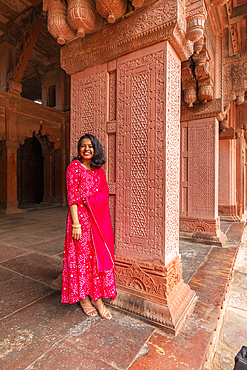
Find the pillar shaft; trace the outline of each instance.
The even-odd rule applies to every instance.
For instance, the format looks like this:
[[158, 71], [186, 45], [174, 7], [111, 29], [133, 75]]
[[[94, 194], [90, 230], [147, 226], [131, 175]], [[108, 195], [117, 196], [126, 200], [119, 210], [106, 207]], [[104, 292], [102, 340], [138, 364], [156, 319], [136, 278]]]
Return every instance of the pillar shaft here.
[[220, 139], [219, 144], [219, 214], [222, 219], [229, 220], [238, 220], [236, 198], [236, 141], [235, 137], [232, 138], [228, 138]]
[[190, 121], [182, 123], [182, 144], [181, 149], [182, 155], [181, 164], [182, 162], [181, 179], [181, 203], [180, 226], [181, 236], [187, 238], [221, 245], [225, 238], [219, 227], [218, 206], [218, 182], [219, 146], [218, 123], [215, 117]]

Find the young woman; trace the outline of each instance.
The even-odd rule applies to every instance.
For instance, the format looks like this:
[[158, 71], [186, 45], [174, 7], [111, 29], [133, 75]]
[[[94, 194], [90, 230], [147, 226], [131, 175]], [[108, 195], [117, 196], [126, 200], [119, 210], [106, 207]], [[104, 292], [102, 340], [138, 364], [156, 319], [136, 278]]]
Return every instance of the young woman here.
[[66, 175], [68, 202], [70, 209], [67, 218], [66, 236], [64, 249], [62, 294], [61, 303], [71, 303], [79, 302], [85, 314], [92, 317], [97, 315], [97, 309], [102, 318], [111, 319], [111, 313], [104, 305], [101, 298], [110, 298], [114, 299], [116, 295], [116, 289], [114, 275], [115, 264], [114, 263], [114, 240], [108, 202], [109, 192], [104, 171], [101, 167], [105, 162], [104, 158], [103, 149], [97, 138], [87, 133], [78, 140], [78, 155], [68, 166]]

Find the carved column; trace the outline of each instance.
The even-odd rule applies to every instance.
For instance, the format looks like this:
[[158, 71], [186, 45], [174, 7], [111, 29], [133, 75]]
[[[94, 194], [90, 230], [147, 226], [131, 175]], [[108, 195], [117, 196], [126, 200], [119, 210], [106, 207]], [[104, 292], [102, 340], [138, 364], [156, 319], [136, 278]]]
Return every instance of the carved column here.
[[237, 214], [236, 197], [236, 140], [234, 130], [230, 129], [220, 135], [219, 148], [219, 214], [221, 219], [237, 221], [239, 218]]
[[[86, 132], [95, 134], [103, 144], [108, 159], [105, 166], [110, 192], [110, 207], [115, 229], [117, 298], [109, 303], [173, 333], [177, 332], [189, 312], [194, 296], [188, 285], [183, 283], [181, 262], [179, 251], [179, 141], [181, 60], [187, 60], [192, 53], [192, 45], [185, 37], [185, 20], [184, 3], [171, 0], [161, 0], [138, 11], [113, 25], [109, 25], [81, 40], [76, 40], [61, 49], [61, 65], [71, 77], [71, 124], [70, 139], [71, 157], [76, 154], [76, 146], [79, 137]], [[132, 5], [137, 6], [142, 2], [136, 1]]]
[[112, 305], [142, 317], [147, 321], [176, 333], [180, 324], [183, 320], [193, 297], [188, 285], [184, 284], [182, 277], [181, 260], [179, 254], [179, 128], [180, 106], [180, 61], [169, 43], [164, 42], [120, 58], [117, 63], [118, 106], [117, 169], [117, 188], [116, 199], [117, 203], [116, 218], [116, 280], [118, 288], [118, 295]]
[[17, 193], [17, 150], [19, 146], [17, 139], [17, 126], [18, 122], [17, 115], [16, 106], [15, 102], [11, 100], [7, 100], [5, 109], [3, 114], [5, 123], [5, 138], [1, 141], [0, 150], [0, 207], [2, 212], [7, 213], [13, 213], [22, 211], [18, 208]]
[[218, 166], [219, 144], [218, 123], [217, 119], [212, 117], [198, 120], [194, 120], [182, 123], [182, 132], [181, 130], [182, 143], [181, 152], [182, 150], [181, 193], [180, 231], [182, 237], [221, 245], [224, 241], [224, 235], [220, 230], [219, 226], [218, 207]]
[[18, 208], [17, 193], [17, 150], [19, 146], [19, 142], [8, 140], [4, 140], [0, 142], [0, 205], [0, 211], [7, 214], [21, 212]]
[[245, 154], [246, 147], [244, 135], [244, 130], [242, 129], [240, 129], [236, 131], [236, 176], [237, 180], [236, 185], [237, 207], [238, 214], [240, 219], [245, 211], [245, 180], [246, 182], [245, 173], [245, 162], [246, 152]]

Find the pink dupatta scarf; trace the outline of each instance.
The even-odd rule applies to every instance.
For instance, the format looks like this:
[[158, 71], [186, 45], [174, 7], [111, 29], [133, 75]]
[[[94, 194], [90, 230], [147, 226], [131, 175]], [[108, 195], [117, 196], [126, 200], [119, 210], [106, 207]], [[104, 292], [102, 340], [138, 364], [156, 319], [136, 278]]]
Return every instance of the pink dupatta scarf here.
[[114, 258], [114, 238], [109, 207], [109, 192], [107, 183], [105, 177], [102, 176], [101, 186], [96, 194], [86, 197], [86, 202], [89, 213], [91, 228], [92, 240], [95, 250], [98, 272], [108, 271], [115, 267]]

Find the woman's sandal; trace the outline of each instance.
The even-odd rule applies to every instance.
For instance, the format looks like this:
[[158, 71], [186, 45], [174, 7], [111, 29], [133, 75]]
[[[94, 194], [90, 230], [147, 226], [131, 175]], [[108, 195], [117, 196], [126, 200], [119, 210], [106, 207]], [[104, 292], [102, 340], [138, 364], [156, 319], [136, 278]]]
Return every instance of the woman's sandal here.
[[90, 317], [94, 317], [97, 316], [97, 312], [95, 308], [96, 307], [93, 307], [90, 301], [85, 303], [84, 304], [80, 302], [80, 305], [86, 315]]
[[[112, 316], [110, 311], [106, 309], [106, 308], [103, 302], [99, 305], [98, 304], [97, 306], [95, 301], [92, 301], [92, 305], [98, 310], [101, 317], [108, 320], [112, 319]], [[100, 306], [101, 308], [103, 305], [103, 310], [101, 313], [99, 310]]]

